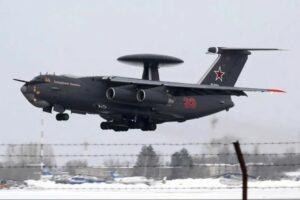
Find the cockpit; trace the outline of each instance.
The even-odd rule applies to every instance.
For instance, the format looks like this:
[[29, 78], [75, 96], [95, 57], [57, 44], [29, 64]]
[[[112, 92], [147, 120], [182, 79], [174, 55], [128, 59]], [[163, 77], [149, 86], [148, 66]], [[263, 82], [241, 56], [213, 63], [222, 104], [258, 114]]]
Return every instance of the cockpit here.
[[40, 83], [41, 84], [42, 84], [50, 82], [50, 80], [47, 76], [41, 75], [34, 77], [31, 81], [27, 82], [21, 87], [21, 91], [28, 101], [35, 106], [45, 108], [43, 107], [48, 107], [50, 104], [46, 101], [42, 99], [40, 95], [41, 93]]
[[37, 76], [30, 81], [30, 84], [34, 84], [47, 83], [51, 82], [49, 77], [45, 75], [40, 75], [38, 76]]
[[43, 75], [40, 75], [35, 77], [30, 81], [32, 84], [44, 83], [45, 81], [42, 76]]
[[42, 79], [41, 75], [35, 77], [31, 80], [34, 81], [42, 81]]

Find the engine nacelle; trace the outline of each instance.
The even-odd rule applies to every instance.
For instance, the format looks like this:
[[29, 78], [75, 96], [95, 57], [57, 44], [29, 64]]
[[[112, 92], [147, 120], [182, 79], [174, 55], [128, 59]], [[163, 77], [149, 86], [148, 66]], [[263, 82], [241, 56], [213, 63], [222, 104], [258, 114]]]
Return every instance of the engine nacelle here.
[[133, 86], [121, 86], [117, 87], [111, 87], [107, 89], [106, 94], [107, 99], [112, 101], [125, 102], [136, 102], [136, 92]]
[[141, 89], [137, 91], [136, 98], [138, 102], [140, 102], [150, 104], [165, 104], [163, 105], [174, 103], [174, 101], [171, 95], [166, 92], [163, 88], [159, 87], [160, 88]]

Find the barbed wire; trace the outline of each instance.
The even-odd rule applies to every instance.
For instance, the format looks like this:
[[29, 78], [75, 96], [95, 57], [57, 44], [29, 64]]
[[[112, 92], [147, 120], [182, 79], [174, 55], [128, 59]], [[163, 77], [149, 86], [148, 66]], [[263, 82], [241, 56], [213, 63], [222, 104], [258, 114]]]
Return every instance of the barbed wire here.
[[[148, 157], [157, 157], [155, 156], [162, 157], [168, 157], [174, 155], [172, 154], [51, 154], [45, 155], [42, 156], [45, 157], [135, 157], [139, 156]], [[242, 155], [247, 156], [300, 156], [300, 153], [263, 153], [259, 154], [253, 153], [245, 153]], [[219, 153], [215, 154], [205, 153], [199, 153], [201, 154], [196, 153], [192, 154], [192, 153], [188, 155], [200, 157], [208, 157], [229, 156], [236, 156], [236, 154], [234, 153]], [[0, 157], [39, 157], [42, 155], [38, 154], [16, 154], [10, 153], [12, 154], [0, 154]]]
[[[150, 186], [146, 187], [147, 186], [143, 187], [101, 187], [103, 188], [97, 187], [43, 187], [45, 188], [39, 187], [32, 187], [27, 189], [40, 190], [214, 190], [233, 189], [242, 189], [242, 187], [240, 186], [236, 186], [216, 187], [154, 187]], [[271, 189], [299, 189], [300, 187], [300, 186], [266, 186], [268, 187], [261, 186], [259, 187], [255, 186], [249, 187], [249, 189], [264, 189], [262, 190]]]
[[300, 144], [300, 141], [286, 141], [284, 142], [250, 142], [240, 143], [240, 145], [291, 145]]
[[[151, 145], [152, 146], [184, 146], [203, 145], [232, 145], [232, 143], [204, 143], [198, 142], [178, 143], [91, 143], [85, 142], [87, 143], [43, 143], [42, 145], [61, 146], [147, 146]], [[15, 146], [39, 146], [42, 144], [40, 143], [0, 143], [0, 146], [10, 146], [8, 145]]]
[[258, 167], [283, 167], [292, 166], [290, 167], [300, 166], [300, 163], [283, 164], [260, 164], [254, 163], [256, 164], [246, 164], [246, 166], [253, 167], [251, 166]]
[[[0, 143], [0, 146], [38, 146], [42, 145], [61, 146], [150, 146], [148, 145], [155, 146], [181, 146], [210, 145], [232, 145], [232, 143], [211, 142], [196, 142], [176, 143], [91, 143], [86, 142], [82, 143], [33, 143]], [[240, 143], [240, 145], [291, 145], [300, 144], [300, 141], [287, 141], [285, 142], [248, 142]]]
[[[33, 165], [16, 165], [0, 166], [0, 169], [11, 168], [39, 168], [43, 167], [52, 168], [96, 168], [94, 169], [101, 168], [156, 168], [160, 167], [167, 168], [172, 168], [193, 167], [225, 167], [223, 168], [230, 167], [239, 167], [239, 163], [225, 164], [217, 163], [213, 163], [211, 164], [202, 164], [182, 165], [169, 165], [165, 164], [155, 165], [136, 165], [138, 166], [132, 165], [128, 166], [124, 165], [90, 165], [86, 166], [76, 165], [43, 165], [39, 164]], [[261, 164], [252, 163], [248, 164], [245, 164], [249, 167], [296, 167], [300, 166], [300, 163], [282, 164]]]

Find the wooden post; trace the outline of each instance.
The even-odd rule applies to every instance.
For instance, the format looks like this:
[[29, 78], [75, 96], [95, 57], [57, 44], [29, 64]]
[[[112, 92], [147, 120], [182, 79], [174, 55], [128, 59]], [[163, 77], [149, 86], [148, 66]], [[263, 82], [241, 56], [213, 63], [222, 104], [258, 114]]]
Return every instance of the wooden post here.
[[242, 198], [243, 200], [247, 200], [247, 192], [248, 188], [247, 184], [248, 180], [247, 168], [244, 160], [242, 152], [240, 148], [240, 145], [238, 141], [234, 142], [233, 143], [235, 150], [240, 166], [242, 173]]

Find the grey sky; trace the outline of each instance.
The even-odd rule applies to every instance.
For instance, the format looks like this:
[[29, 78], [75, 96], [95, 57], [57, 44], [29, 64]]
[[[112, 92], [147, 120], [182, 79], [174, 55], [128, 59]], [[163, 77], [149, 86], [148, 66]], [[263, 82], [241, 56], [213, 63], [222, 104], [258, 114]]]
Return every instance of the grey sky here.
[[[0, 45], [1, 123], [1, 142], [24, 142], [37, 141], [41, 127], [40, 120], [45, 119], [44, 131], [47, 142], [80, 142], [84, 141], [99, 142], [172, 142], [205, 141], [228, 134], [250, 141], [265, 140], [300, 140], [299, 83], [300, 68], [298, 59], [300, 52], [300, 1], [216, 1], [212, 0], [202, 1], [154, 1], [127, 1], [0, 1]], [[183, 123], [168, 123], [159, 126], [155, 133], [144, 133], [136, 130], [125, 133], [104, 132], [99, 129], [100, 117], [95, 115], [90, 116], [72, 115], [68, 122], [57, 122], [54, 115], [47, 114], [29, 104], [19, 91], [20, 84], [12, 81], [12, 78], [30, 79], [40, 73], [72, 74], [77, 75], [114, 75], [136, 77], [141, 77], [142, 69], [116, 62], [116, 58], [123, 55], [137, 53], [154, 53], [172, 55], [183, 59], [185, 63], [177, 67], [161, 69], [161, 80], [196, 83], [217, 56], [204, 54], [209, 46], [248, 47], [276, 47], [290, 50], [279, 52], [256, 52], [251, 55], [238, 81], [237, 86], [276, 88], [287, 90], [287, 94], [280, 95], [264, 94], [249, 94], [249, 98], [244, 97], [234, 98], [235, 106], [231, 111], [216, 114], [212, 116]], [[219, 122], [213, 131], [209, 123], [213, 117], [217, 117]]]

